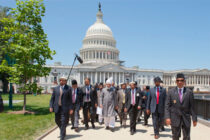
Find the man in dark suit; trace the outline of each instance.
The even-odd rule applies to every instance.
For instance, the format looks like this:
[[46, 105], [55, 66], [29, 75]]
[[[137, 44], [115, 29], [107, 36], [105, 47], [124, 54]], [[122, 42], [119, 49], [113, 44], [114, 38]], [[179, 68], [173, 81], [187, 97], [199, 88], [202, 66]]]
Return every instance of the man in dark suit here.
[[90, 85], [90, 80], [91, 79], [87, 78], [85, 80], [85, 85], [86, 86], [82, 87], [83, 101], [83, 112], [84, 118], [85, 130], [89, 129], [88, 120], [88, 113], [90, 114], [92, 127], [94, 130], [95, 126], [94, 124], [95, 120], [97, 104], [97, 92], [95, 88]]
[[160, 86], [161, 81], [160, 77], [156, 77], [154, 80], [155, 86], [154, 88], [151, 88], [150, 93], [148, 97], [147, 104], [147, 114], [150, 114], [151, 111], [152, 115], [152, 118], [154, 130], [154, 138], [157, 139], [159, 138], [159, 133], [160, 129], [163, 129], [164, 131], [164, 111], [166, 95], [166, 89]]
[[131, 82], [130, 85], [131, 89], [126, 91], [127, 92], [125, 98], [125, 107], [124, 111], [129, 113], [130, 123], [130, 130], [132, 136], [136, 131], [136, 122], [138, 110], [142, 109], [141, 108], [141, 96], [140, 91], [136, 89], [135, 84], [135, 82]]
[[197, 117], [194, 110], [194, 102], [193, 104], [194, 97], [193, 92], [189, 89], [184, 86], [185, 84], [185, 78], [184, 74], [180, 73], [178, 73], [176, 77], [176, 81], [177, 87], [171, 89], [168, 93], [165, 105], [165, 113], [166, 123], [167, 125], [171, 125], [172, 129], [172, 134], [173, 140], [179, 140], [179, 139], [181, 136], [181, 128], [183, 132], [183, 140], [190, 140], [190, 133], [191, 121], [190, 116], [192, 116], [193, 123], [193, 127], [197, 125]]
[[50, 104], [50, 112], [55, 112], [55, 121], [58, 126], [60, 129], [60, 139], [63, 140], [65, 140], [64, 139], [66, 135], [66, 127], [69, 121], [69, 114], [71, 114], [73, 113], [72, 102], [72, 97], [70, 88], [67, 84], [66, 86], [67, 80], [67, 78], [65, 77], [61, 77], [60, 80], [60, 85], [56, 87], [53, 89], [53, 93], [51, 97]]
[[73, 130], [74, 128], [76, 132], [79, 132], [78, 126], [79, 124], [79, 110], [82, 108], [83, 104], [83, 99], [82, 92], [80, 88], [78, 88], [77, 82], [76, 80], [72, 80], [72, 89], [71, 87], [72, 96], [73, 112], [74, 113], [70, 115], [71, 119], [72, 127]]
[[142, 100], [142, 104], [141, 108], [143, 109], [141, 109], [144, 114], [144, 125], [147, 126], [148, 124], [148, 119], [150, 115], [148, 113], [147, 115], [146, 109], [148, 97], [150, 93], [150, 87], [148, 86], [146, 86], [144, 91], [141, 92], [142, 96], [141, 94]]

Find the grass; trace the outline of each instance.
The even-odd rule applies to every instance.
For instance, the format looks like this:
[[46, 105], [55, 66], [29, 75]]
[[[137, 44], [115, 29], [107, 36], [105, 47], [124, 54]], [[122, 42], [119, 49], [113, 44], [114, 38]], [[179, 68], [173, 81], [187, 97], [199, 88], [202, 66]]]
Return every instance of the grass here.
[[[4, 112], [0, 114], [0, 129], [1, 127], [0, 134], [0, 140], [33, 140], [39, 136], [46, 131], [46, 130], [55, 125], [54, 119], [54, 115], [53, 113], [49, 113], [49, 102], [51, 95], [36, 95], [38, 96], [31, 95], [27, 95], [26, 101], [27, 107], [26, 105], [26, 110], [28, 110], [36, 112], [36, 114], [30, 115], [24, 115], [8, 114], [8, 112], [22, 110], [22, 108], [23, 102], [15, 104], [13, 104], [13, 110], [9, 110], [8, 104], [4, 104]], [[23, 95], [13, 95], [13, 100], [23, 100]], [[3, 100], [8, 100], [8, 94], [3, 94], [2, 96]]]

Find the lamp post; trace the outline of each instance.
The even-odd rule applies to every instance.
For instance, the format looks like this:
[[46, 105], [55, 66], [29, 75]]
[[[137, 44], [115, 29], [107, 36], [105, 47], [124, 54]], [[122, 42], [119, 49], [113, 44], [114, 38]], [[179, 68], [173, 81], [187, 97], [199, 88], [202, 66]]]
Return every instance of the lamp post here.
[[58, 71], [57, 73], [56, 68], [53, 73], [52, 71], [52, 75], [54, 76], [54, 82], [53, 82], [56, 86], [58, 84], [57, 81]]

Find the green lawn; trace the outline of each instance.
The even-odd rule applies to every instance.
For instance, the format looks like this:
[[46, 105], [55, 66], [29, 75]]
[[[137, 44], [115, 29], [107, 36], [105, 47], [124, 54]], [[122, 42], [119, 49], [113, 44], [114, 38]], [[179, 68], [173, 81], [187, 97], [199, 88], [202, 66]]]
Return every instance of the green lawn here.
[[[8, 104], [4, 104], [5, 111], [2, 113], [0, 113], [0, 140], [33, 140], [39, 136], [46, 131], [46, 130], [55, 125], [54, 120], [54, 115], [53, 113], [49, 113], [49, 102], [51, 95], [36, 95], [38, 96], [31, 95], [27, 95], [27, 105], [26, 109], [32, 111], [36, 112], [36, 114], [32, 115], [24, 115], [8, 114], [7, 112], [13, 111], [8, 109]], [[23, 101], [22, 103], [13, 104], [14, 111], [21, 110], [22, 110]], [[23, 100], [23, 95], [14, 95], [12, 100]], [[4, 100], [8, 100], [8, 94], [1, 95]]]

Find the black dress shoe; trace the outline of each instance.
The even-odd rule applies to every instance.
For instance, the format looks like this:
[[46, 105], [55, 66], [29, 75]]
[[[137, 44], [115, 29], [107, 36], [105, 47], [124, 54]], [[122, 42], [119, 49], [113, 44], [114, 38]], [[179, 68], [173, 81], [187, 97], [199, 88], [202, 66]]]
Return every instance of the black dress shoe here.
[[75, 129], [75, 132], [79, 133], [77, 132], [79, 132], [79, 128], [77, 126]]
[[110, 132], [114, 132], [115, 131], [114, 128], [109, 129], [112, 131]]
[[89, 126], [85, 126], [85, 130], [88, 130], [89, 128]]
[[92, 123], [92, 128], [95, 129], [95, 125], [93, 124]]
[[134, 130], [131, 130], [130, 134], [133, 135], [134, 135]]
[[75, 129], [74, 125], [73, 127], [72, 125], [71, 129]]
[[108, 127], [107, 125], [106, 130], [109, 130], [109, 126]]

